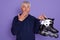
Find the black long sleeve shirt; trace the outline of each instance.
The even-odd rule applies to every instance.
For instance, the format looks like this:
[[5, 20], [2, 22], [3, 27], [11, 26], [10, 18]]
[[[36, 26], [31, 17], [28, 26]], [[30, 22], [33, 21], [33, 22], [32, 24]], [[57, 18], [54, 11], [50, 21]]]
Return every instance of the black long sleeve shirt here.
[[38, 33], [40, 25], [40, 23], [38, 19], [30, 15], [28, 15], [28, 16], [24, 21], [20, 21], [18, 20], [18, 16], [15, 16], [13, 20], [11, 31], [13, 35], [16, 35], [16, 40], [35, 40], [35, 33]]

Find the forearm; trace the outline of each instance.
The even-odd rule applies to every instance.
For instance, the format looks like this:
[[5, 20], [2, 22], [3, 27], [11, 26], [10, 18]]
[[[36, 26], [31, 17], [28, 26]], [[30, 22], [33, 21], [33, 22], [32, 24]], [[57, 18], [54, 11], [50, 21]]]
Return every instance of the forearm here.
[[18, 19], [19, 21], [23, 21], [28, 15], [27, 15], [23, 13], [20, 15], [18, 15]]

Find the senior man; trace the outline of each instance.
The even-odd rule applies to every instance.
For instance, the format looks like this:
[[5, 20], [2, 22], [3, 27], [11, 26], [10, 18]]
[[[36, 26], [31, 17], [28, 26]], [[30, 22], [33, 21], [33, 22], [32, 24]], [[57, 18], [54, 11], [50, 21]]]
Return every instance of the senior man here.
[[13, 35], [16, 35], [16, 40], [35, 40], [35, 34], [38, 33], [40, 25], [40, 22], [39, 21], [44, 19], [45, 18], [44, 14], [42, 17], [42, 15], [38, 17], [40, 18], [35, 18], [35, 17], [29, 14], [31, 4], [29, 3], [31, 2], [25, 1], [24, 1], [21, 6], [22, 13], [17, 15], [17, 16], [14, 17], [12, 25], [11, 31]]

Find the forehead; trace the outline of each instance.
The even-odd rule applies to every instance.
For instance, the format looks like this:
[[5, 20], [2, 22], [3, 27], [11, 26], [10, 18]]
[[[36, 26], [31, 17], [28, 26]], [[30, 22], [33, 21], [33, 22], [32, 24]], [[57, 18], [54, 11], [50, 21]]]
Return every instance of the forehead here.
[[30, 6], [30, 4], [28, 3], [22, 3], [22, 6]]
[[44, 20], [48, 22], [51, 21], [53, 21], [49, 19]]

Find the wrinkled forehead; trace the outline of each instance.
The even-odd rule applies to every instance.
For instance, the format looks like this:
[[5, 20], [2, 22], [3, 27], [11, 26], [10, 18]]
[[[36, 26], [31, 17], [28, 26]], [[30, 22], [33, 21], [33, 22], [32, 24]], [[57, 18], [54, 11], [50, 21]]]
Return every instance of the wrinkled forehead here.
[[49, 19], [48, 19], [44, 20], [48, 22], [53, 21]]

